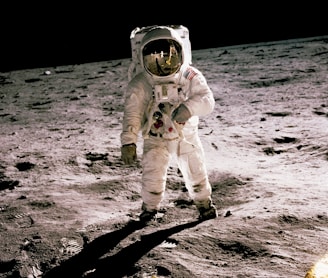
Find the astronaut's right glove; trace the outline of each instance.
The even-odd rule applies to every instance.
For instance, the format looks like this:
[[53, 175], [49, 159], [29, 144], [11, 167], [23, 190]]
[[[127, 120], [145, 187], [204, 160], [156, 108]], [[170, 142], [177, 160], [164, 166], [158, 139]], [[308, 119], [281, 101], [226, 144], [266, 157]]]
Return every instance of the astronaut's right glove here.
[[132, 143], [131, 144], [127, 144], [122, 146], [121, 149], [121, 159], [123, 160], [124, 164], [131, 165], [135, 160], [136, 162], [137, 157], [136, 150], [136, 144]]

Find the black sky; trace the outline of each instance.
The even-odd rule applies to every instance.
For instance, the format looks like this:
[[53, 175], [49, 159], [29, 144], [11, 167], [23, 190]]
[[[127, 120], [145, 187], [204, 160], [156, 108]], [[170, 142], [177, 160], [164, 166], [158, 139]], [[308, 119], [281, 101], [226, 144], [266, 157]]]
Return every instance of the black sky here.
[[19, 9], [13, 5], [7, 8], [1, 21], [2, 35], [2, 55], [0, 67], [0, 71], [41, 67], [47, 67], [63, 65], [126, 58], [131, 57], [129, 35], [134, 28], [152, 25], [171, 24], [181, 24], [189, 28], [192, 50], [201, 49], [231, 45], [317, 36], [328, 35], [325, 11], [324, 7], [314, 3], [296, 4], [287, 7], [285, 3], [273, 2], [266, 2], [265, 7], [253, 2], [244, 4], [232, 1], [226, 3], [201, 1], [197, 3], [185, 2], [178, 4], [172, 1], [162, 2], [151, 4], [130, 3], [126, 2], [112, 4], [108, 3], [97, 4], [91, 3], [73, 5], [54, 3], [48, 3], [44, 6], [27, 4], [25, 8], [20, 4]]

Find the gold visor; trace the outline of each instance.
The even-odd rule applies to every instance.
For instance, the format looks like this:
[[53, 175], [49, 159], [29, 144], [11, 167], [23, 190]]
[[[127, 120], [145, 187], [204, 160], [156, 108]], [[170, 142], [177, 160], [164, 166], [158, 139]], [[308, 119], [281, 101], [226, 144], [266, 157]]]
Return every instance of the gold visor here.
[[147, 44], [143, 49], [143, 61], [145, 69], [150, 73], [157, 76], [168, 76], [177, 72], [180, 68], [182, 61], [181, 47], [176, 41], [168, 39], [161, 39], [159, 40], [153, 41]]

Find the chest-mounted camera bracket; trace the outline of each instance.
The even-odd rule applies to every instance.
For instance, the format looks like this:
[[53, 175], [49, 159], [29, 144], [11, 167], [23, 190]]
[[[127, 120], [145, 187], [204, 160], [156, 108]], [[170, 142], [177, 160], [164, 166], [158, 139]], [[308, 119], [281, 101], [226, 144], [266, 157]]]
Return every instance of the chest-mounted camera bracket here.
[[167, 102], [174, 105], [180, 102], [184, 101], [184, 96], [181, 88], [176, 84], [168, 83], [166, 84], [158, 84], [154, 86], [154, 96], [156, 103], [165, 103]]

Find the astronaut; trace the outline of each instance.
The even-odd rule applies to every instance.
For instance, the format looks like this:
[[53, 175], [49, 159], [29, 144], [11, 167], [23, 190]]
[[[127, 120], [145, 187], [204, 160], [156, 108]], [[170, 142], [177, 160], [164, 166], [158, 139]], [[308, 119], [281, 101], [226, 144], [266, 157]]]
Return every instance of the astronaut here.
[[137, 149], [138, 133], [142, 133], [143, 143], [142, 166], [142, 186], [141, 191], [142, 205], [139, 217], [141, 221], [148, 222], [155, 219], [165, 194], [167, 172], [171, 159], [175, 158], [178, 167], [183, 177], [188, 193], [199, 213], [199, 220], [206, 220], [218, 217], [216, 208], [212, 201], [212, 189], [205, 165], [204, 151], [198, 133], [199, 117], [207, 115], [213, 111], [215, 103], [213, 95], [203, 74], [188, 61], [185, 61], [186, 54], [181, 37], [174, 29], [168, 26], [157, 26], [149, 30], [142, 39], [140, 47], [140, 63], [144, 70], [129, 81], [125, 95], [124, 112], [121, 136], [121, 158], [126, 165], [132, 165], [137, 159]]

